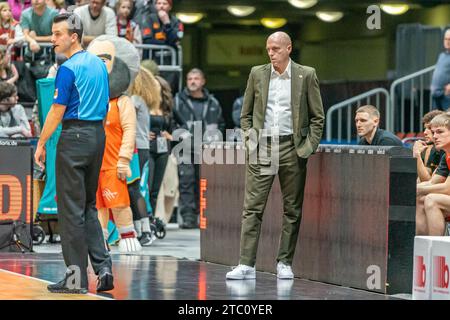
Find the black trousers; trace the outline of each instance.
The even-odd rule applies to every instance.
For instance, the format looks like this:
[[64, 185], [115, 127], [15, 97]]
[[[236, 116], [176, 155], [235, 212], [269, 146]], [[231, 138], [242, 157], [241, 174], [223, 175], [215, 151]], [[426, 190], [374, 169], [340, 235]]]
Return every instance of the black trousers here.
[[[133, 221], [137, 221], [148, 217], [148, 215], [145, 200], [140, 192], [140, 181], [139, 179], [128, 185], [128, 190], [130, 198], [130, 206], [132, 211], [133, 217]], [[143, 167], [149, 158], [149, 149], [138, 149], [139, 163], [139, 167], [141, 175], [142, 176]]]
[[146, 205], [145, 200], [141, 194], [140, 191], [140, 182], [141, 181], [137, 180], [127, 186], [130, 199], [130, 207], [132, 211], [133, 221], [137, 221], [142, 219], [148, 217]]
[[167, 163], [169, 154], [168, 152], [159, 154], [155, 152], [150, 152], [149, 163], [149, 178], [148, 182], [150, 203], [152, 207], [153, 212], [153, 216], [155, 215], [157, 200], [159, 192], [162, 182], [164, 176], [165, 170]]
[[190, 164], [180, 163], [178, 167], [179, 177], [179, 211], [184, 221], [188, 221], [195, 222], [197, 221], [200, 209], [200, 194], [199, 190], [200, 178], [200, 165], [193, 162], [194, 157], [192, 155], [191, 160], [192, 160]]
[[143, 168], [145, 164], [149, 159], [149, 149], [138, 149], [139, 162], [139, 166], [141, 174], [142, 175]]
[[96, 195], [99, 173], [101, 167], [105, 143], [105, 135], [102, 121], [95, 122], [70, 120], [63, 122], [63, 127], [57, 147], [56, 164], [56, 184], [58, 215], [63, 256], [67, 267], [76, 266], [81, 270], [81, 286], [87, 288], [88, 282], [87, 278], [88, 256], [90, 257], [91, 263], [96, 274], [104, 267], [112, 267], [111, 258], [106, 248], [101, 226], [98, 219], [98, 213], [96, 207]]

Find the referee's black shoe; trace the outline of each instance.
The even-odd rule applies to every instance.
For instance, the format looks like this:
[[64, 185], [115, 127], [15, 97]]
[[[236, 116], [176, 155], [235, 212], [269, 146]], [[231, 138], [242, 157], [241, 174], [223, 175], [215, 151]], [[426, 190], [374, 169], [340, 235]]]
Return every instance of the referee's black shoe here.
[[89, 289], [85, 288], [77, 288], [71, 283], [71, 279], [68, 278], [73, 274], [66, 272], [64, 279], [58, 282], [59, 283], [52, 284], [47, 286], [48, 291], [52, 293], [76, 294], [87, 294]]
[[114, 289], [114, 285], [113, 282], [114, 280], [112, 272], [110, 268], [109, 267], [105, 267], [100, 270], [98, 277], [97, 290], [97, 292], [108, 291]]

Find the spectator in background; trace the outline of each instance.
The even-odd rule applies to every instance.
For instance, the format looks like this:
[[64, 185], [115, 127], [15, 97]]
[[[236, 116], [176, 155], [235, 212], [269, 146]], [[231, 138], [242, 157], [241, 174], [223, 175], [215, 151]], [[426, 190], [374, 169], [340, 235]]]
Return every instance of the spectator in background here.
[[6, 2], [1, 2], [0, 5], [0, 45], [8, 46], [13, 45], [24, 40], [23, 30], [18, 21], [13, 18], [11, 10], [9, 4]]
[[355, 121], [358, 136], [362, 137], [361, 138], [358, 143], [358, 145], [392, 146], [403, 146], [402, 141], [397, 137], [393, 134], [387, 131], [378, 128], [379, 124], [380, 114], [378, 110], [375, 106], [370, 105], [366, 105], [358, 108], [356, 112]]
[[136, 148], [137, 146], [140, 162], [140, 170], [142, 171], [143, 166], [149, 159], [149, 154], [150, 144], [149, 140], [150, 128], [150, 110], [155, 109], [161, 104], [161, 87], [159, 83], [149, 71], [142, 67], [141, 67], [136, 78], [130, 86], [128, 92], [131, 96], [131, 99], [136, 109], [137, 122], [136, 139]]
[[[116, 8], [118, 0], [106, 0], [106, 1], [105, 5], [113, 9], [114, 10], [116, 10]], [[132, 0], [133, 2], [135, 1], [133, 0]]]
[[59, 13], [63, 13], [67, 12], [65, 6], [65, 1], [63, 0], [46, 0], [46, 3], [48, 7], [55, 10]]
[[155, 61], [148, 59], [141, 61], [141, 66], [149, 71], [155, 76], [159, 75], [159, 67]]
[[142, 37], [139, 25], [131, 19], [130, 15], [133, 7], [133, 0], [119, 0], [116, 4], [117, 23], [118, 35], [120, 37], [124, 37], [129, 41], [134, 44], [142, 44]]
[[75, 6], [78, 7], [89, 4], [89, 0], [75, 0], [74, 3]]
[[78, 7], [74, 11], [81, 19], [84, 28], [83, 41], [83, 45], [86, 46], [96, 37], [104, 34], [117, 36], [116, 16], [113, 10], [105, 5], [105, 0], [90, 0], [88, 4]]
[[432, 97], [433, 109], [446, 110], [450, 107], [450, 29], [447, 29], [444, 35], [444, 51], [439, 56], [433, 75], [431, 85], [431, 91]]
[[131, 17], [132, 16], [134, 21], [139, 24], [142, 33], [143, 28], [146, 24], [146, 21], [150, 19], [150, 15], [156, 13], [156, 10], [153, 3], [153, 0], [135, 0], [134, 3], [133, 9], [131, 13]]
[[430, 123], [434, 117], [435, 117], [443, 112], [439, 110], [433, 110], [424, 115], [422, 120], [424, 129], [424, 140], [419, 140], [414, 143], [413, 150], [413, 155], [417, 160], [417, 164], [418, 182], [422, 182], [430, 180], [433, 173], [437, 167], [444, 153], [443, 151], [438, 151], [434, 145], [433, 134], [431, 130]]
[[244, 96], [240, 96], [233, 102], [232, 111], [232, 117], [235, 128], [240, 128], [240, 118], [243, 102]]
[[[145, 164], [149, 159], [150, 144], [149, 140], [150, 120], [150, 110], [157, 108], [161, 101], [160, 94], [160, 85], [151, 73], [145, 69], [141, 67], [135, 79], [130, 86], [128, 92], [131, 96], [131, 99], [136, 110], [137, 127], [136, 130], [136, 147], [138, 151], [139, 159], [139, 167], [142, 177], [143, 168]], [[153, 240], [151, 233], [149, 216], [145, 207], [145, 200], [136, 200], [144, 203], [136, 206], [138, 210], [133, 210], [134, 194], [139, 193], [139, 181], [137, 187], [137, 192], [129, 189], [134, 186], [130, 185], [128, 187], [130, 195], [131, 206], [133, 213], [133, 220], [137, 235], [141, 245], [144, 246], [151, 244]], [[139, 209], [143, 206], [145, 209]]]
[[[204, 74], [200, 69], [194, 68], [187, 73], [187, 87], [175, 96], [175, 109], [187, 123], [188, 128], [193, 137], [195, 126], [202, 126], [202, 134], [207, 130], [220, 130], [223, 134], [225, 127], [221, 106], [215, 97], [204, 87], [206, 82]], [[190, 163], [185, 163], [186, 161], [179, 162], [179, 189], [180, 193], [179, 204], [180, 213], [183, 219], [183, 224], [179, 227], [189, 229], [198, 227], [199, 203], [199, 186], [200, 170], [198, 148], [192, 141], [193, 148], [190, 155], [182, 155], [185, 159], [190, 158]], [[211, 140], [214, 137], [210, 136]]]
[[235, 130], [231, 133], [227, 132], [226, 140], [232, 142], [230, 141], [237, 142], [242, 142], [242, 139], [240, 127], [241, 112], [243, 103], [244, 96], [239, 96], [241, 97], [236, 98], [232, 106], [232, 118]]
[[13, 18], [14, 19], [17, 21], [20, 21], [22, 12], [26, 9], [32, 6], [32, 1], [30, 0], [9, 0], [7, 1], [11, 9]]
[[[150, 4], [148, 3], [143, 12], [133, 18], [140, 26], [144, 44], [164, 45], [168, 45], [175, 48], [184, 35], [184, 26], [175, 16], [170, 14], [172, 7], [172, 0], [154, 0], [155, 13], [149, 8]], [[172, 61], [171, 56], [167, 54], [167, 51], [163, 52], [158, 50], [152, 51], [152, 57], [147, 49], [143, 51], [143, 59], [153, 59], [160, 65], [171, 65]], [[170, 83], [172, 92], [176, 93], [182, 88], [179, 88], [179, 76], [178, 72], [162, 71], [161, 76], [163, 77]]]
[[155, 0], [154, 2], [156, 13], [152, 13], [143, 20], [137, 21], [141, 26], [144, 42], [146, 44], [155, 44], [176, 46], [182, 38], [184, 34], [184, 26], [175, 16], [170, 14], [172, 7], [172, 0]]
[[177, 127], [187, 128], [186, 122], [183, 118], [177, 111], [173, 109], [174, 104], [171, 89], [169, 83], [160, 76], [155, 76], [160, 88], [160, 104], [159, 104], [150, 109], [150, 131], [149, 135], [150, 143], [149, 172], [149, 191], [150, 201], [153, 211], [156, 211], [156, 206], [159, 192], [164, 176], [167, 163], [171, 150], [172, 133]]
[[45, 0], [32, 0], [32, 7], [25, 10], [22, 14], [20, 23], [23, 30], [24, 36], [29, 45], [30, 50], [35, 53], [40, 51], [41, 49], [39, 42], [51, 42], [51, 39], [53, 18], [58, 14], [56, 10], [47, 7]]
[[422, 182], [417, 185], [416, 224], [416, 235], [437, 236], [443, 236], [445, 228], [445, 219], [450, 213], [450, 181], [449, 177], [450, 159], [450, 115], [443, 113], [433, 118], [430, 123], [436, 148], [443, 151], [447, 154], [442, 160], [436, 172], [432, 177], [430, 181]]
[[4, 81], [13, 84], [18, 80], [19, 76], [18, 72], [15, 66], [11, 62], [10, 56], [9, 52], [4, 49], [0, 49], [0, 81]]
[[17, 90], [14, 85], [7, 82], [0, 82], [0, 137], [15, 138], [28, 138], [32, 136], [29, 122], [24, 109], [22, 105], [18, 104]]

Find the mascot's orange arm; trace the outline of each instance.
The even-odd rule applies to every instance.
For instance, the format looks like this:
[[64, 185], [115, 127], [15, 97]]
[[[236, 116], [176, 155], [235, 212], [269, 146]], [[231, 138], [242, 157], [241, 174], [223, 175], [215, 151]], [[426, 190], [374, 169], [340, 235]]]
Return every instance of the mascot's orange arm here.
[[136, 115], [135, 108], [131, 100], [128, 96], [121, 96], [118, 101], [118, 105], [120, 120], [123, 132], [122, 143], [119, 152], [119, 158], [125, 158], [131, 161], [134, 151], [135, 147], [136, 129]]

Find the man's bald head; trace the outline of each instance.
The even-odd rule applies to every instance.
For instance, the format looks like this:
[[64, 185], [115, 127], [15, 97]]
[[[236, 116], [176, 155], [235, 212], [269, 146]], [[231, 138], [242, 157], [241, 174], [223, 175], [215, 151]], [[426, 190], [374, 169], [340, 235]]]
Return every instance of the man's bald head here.
[[445, 50], [450, 51], [450, 28], [448, 29], [447, 29], [444, 35], [444, 46]]
[[287, 33], [279, 31], [272, 34], [267, 38], [266, 47], [272, 65], [276, 71], [280, 73], [284, 72], [290, 60], [290, 54], [292, 50], [292, 44], [291, 39]]
[[272, 33], [268, 38], [267, 40], [270, 40], [269, 39], [283, 44], [287, 46], [288, 45], [292, 45], [292, 42], [290, 37], [287, 33], [280, 31], [279, 31]]

